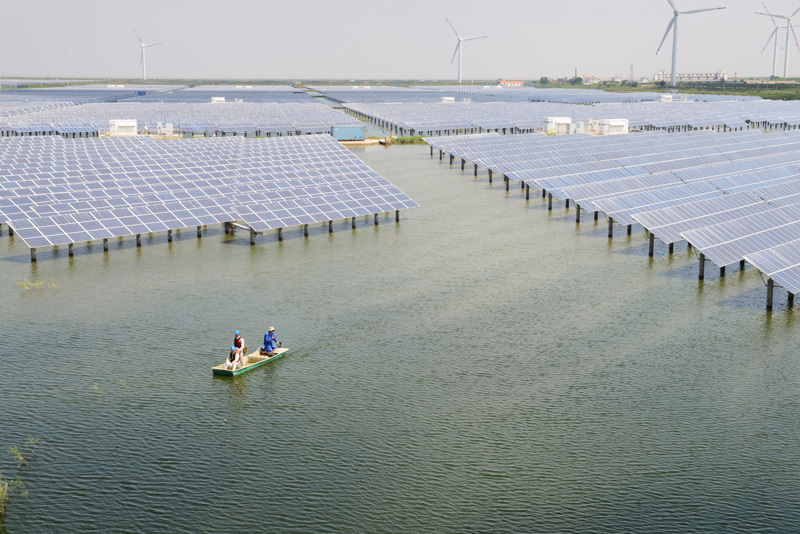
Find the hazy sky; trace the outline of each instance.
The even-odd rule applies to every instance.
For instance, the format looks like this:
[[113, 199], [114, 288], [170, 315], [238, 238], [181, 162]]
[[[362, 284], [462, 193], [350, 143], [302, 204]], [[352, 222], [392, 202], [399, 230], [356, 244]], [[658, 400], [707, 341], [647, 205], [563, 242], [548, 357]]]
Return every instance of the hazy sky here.
[[[147, 50], [148, 76], [214, 78], [375, 78], [456, 79], [456, 63], [449, 65], [457, 40], [444, 19], [448, 16], [463, 37], [489, 35], [486, 39], [464, 44], [463, 78], [505, 79], [571, 76], [576, 66], [580, 74], [628, 77], [632, 64], [636, 77], [651, 77], [657, 70], [670, 70], [671, 36], [658, 56], [654, 54], [673, 13], [666, 0], [238, 0], [232, 2], [200, 0], [5, 0], [2, 6], [0, 76], [140, 77], [138, 42], [131, 28], [135, 28], [145, 41], [165, 43]], [[760, 53], [773, 27], [769, 18], [753, 14], [763, 9], [760, 0], [674, 0], [680, 10], [725, 6], [726, 10], [681, 16], [678, 72], [708, 72], [722, 69], [732, 76], [769, 76], [772, 68], [772, 46]], [[773, 13], [789, 14], [800, 5], [800, 0], [764, 0]], [[795, 44], [790, 47], [789, 76], [800, 76], [800, 53]], [[782, 73], [783, 33], [780, 40], [778, 74]]]

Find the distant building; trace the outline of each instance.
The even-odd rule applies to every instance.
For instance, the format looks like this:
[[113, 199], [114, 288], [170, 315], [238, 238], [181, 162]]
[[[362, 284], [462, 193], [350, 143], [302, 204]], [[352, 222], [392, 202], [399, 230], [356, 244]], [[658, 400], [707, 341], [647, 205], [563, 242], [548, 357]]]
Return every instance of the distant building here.
[[500, 80], [500, 85], [506, 87], [520, 87], [524, 86], [524, 82], [522, 81], [516, 81]]
[[583, 84], [584, 85], [590, 85], [599, 84], [602, 80], [598, 77], [589, 75], [587, 76], [582, 76]]
[[[723, 71], [717, 69], [716, 73], [702, 73], [676, 74], [676, 82], [681, 82], [710, 83], [719, 82], [727, 80], [727, 74]], [[654, 75], [654, 81], [657, 82], [663, 81], [668, 82], [670, 81], [670, 73], [666, 73], [665, 71], [660, 71]]]

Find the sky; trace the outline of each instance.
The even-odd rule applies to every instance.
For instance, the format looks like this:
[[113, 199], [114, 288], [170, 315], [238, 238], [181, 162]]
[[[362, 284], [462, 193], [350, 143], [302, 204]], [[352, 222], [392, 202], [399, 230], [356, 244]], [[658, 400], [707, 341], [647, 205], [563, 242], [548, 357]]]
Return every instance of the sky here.
[[[652, 77], [658, 70], [670, 71], [672, 40], [670, 36], [659, 54], [655, 53], [673, 14], [667, 0], [239, 0], [232, 2], [200, 0], [5, 0], [0, 25], [4, 43], [0, 50], [0, 76], [126, 78], [141, 77], [139, 43], [133, 31], [134, 27], [145, 42], [164, 42], [147, 50], [147, 77], [163, 78], [266, 79], [457, 79], [457, 60], [449, 65], [457, 40], [444, 17], [448, 17], [462, 37], [489, 36], [463, 45], [463, 79], [532, 79], [581, 75], [629, 77], [632, 65], [635, 78]], [[774, 26], [770, 18], [754, 14], [764, 10], [760, 0], [674, 0], [680, 11], [725, 6], [725, 10], [680, 16], [678, 73], [726, 71], [730, 77], [770, 76], [772, 69], [772, 44], [761, 54]], [[800, 0], [764, 0], [771, 12], [788, 15], [800, 6]], [[800, 52], [795, 44], [790, 45], [789, 76], [800, 77]], [[778, 52], [778, 75], [783, 73], [783, 31]]]

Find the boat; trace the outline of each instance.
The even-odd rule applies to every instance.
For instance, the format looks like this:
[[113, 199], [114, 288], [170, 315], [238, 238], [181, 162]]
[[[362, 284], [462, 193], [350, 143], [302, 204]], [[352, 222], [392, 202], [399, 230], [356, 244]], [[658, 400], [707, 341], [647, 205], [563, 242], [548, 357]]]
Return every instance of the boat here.
[[289, 348], [276, 348], [274, 356], [262, 355], [259, 352], [245, 355], [246, 363], [244, 367], [237, 368], [236, 370], [225, 369], [224, 364], [212, 367], [212, 371], [213, 375], [228, 376], [236, 376], [250, 371], [265, 364], [281, 358], [285, 353], [289, 351]]

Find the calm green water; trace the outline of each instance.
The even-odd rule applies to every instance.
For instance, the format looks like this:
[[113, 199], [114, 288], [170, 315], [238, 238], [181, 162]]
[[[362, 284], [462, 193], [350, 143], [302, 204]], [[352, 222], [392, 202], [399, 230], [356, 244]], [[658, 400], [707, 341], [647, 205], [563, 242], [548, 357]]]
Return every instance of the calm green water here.
[[[337, 220], [334, 235], [318, 224], [307, 239], [295, 228], [281, 244], [266, 235], [252, 248], [245, 233], [231, 237], [212, 227], [200, 241], [187, 231], [169, 245], [162, 234], [137, 251], [133, 239], [112, 243], [109, 254], [77, 246], [74, 260], [41, 251], [35, 265], [21, 240], [0, 236], [0, 330], [3, 339], [0, 365], [1, 448], [33, 436], [48, 443], [23, 475], [30, 497], [12, 500], [4, 525], [8, 532], [772, 532], [800, 530], [800, 330], [795, 311], [785, 310], [783, 291], [771, 316], [764, 311], [765, 290], [758, 273], [750, 269], [697, 283], [695, 257], [681, 246], [671, 258], [660, 248], [650, 261], [643, 233], [607, 240], [605, 220], [577, 225], [561, 204], [550, 214], [538, 196], [526, 202], [522, 192], [440, 163], [423, 145], [360, 150], [358, 155], [422, 205], [379, 223], [360, 217], [356, 231]], [[211, 378], [210, 367], [222, 362], [237, 327], [252, 349], [270, 325], [291, 352], [283, 359], [237, 379]], [[25, 279], [54, 281], [58, 289], [22, 292], [15, 283]], [[9, 455], [0, 457], [0, 471], [17, 472]]]

